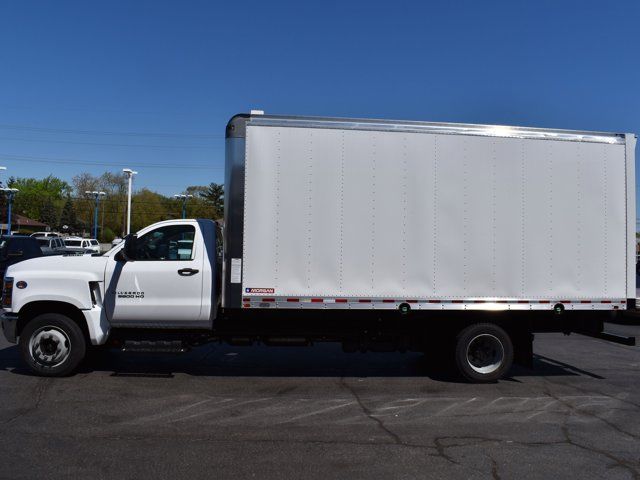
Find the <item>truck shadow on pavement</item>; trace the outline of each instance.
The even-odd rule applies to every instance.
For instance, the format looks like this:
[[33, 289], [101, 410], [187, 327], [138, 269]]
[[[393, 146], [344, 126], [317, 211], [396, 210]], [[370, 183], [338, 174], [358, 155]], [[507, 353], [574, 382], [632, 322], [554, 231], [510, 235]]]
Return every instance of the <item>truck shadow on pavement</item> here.
[[[182, 354], [154, 354], [124, 353], [115, 349], [100, 349], [91, 353], [79, 369], [77, 373], [110, 372], [112, 377], [151, 377], [170, 378], [177, 374], [214, 377], [424, 377], [436, 381], [454, 383], [462, 382], [449, 365], [431, 361], [424, 355], [417, 353], [343, 353], [339, 347], [330, 343], [299, 349], [255, 346], [238, 348], [229, 346], [207, 345]], [[583, 376], [600, 379], [604, 377], [552, 358], [534, 354], [533, 369], [515, 364], [504, 381], [519, 382], [521, 377]], [[31, 372], [23, 365], [17, 345], [0, 350], [0, 369], [14, 374], [32, 376]]]

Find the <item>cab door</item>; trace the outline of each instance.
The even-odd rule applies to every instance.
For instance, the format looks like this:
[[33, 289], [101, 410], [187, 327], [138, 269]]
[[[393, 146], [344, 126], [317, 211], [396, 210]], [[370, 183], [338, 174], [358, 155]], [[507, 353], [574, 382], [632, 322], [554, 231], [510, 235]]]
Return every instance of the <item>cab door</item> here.
[[110, 256], [105, 274], [105, 305], [108, 317], [113, 325], [131, 326], [186, 327], [196, 327], [201, 325], [204, 253], [200, 230], [196, 226], [195, 222], [185, 222], [159, 226], [143, 234], [137, 239], [135, 261], [124, 261], [120, 255], [114, 253]]

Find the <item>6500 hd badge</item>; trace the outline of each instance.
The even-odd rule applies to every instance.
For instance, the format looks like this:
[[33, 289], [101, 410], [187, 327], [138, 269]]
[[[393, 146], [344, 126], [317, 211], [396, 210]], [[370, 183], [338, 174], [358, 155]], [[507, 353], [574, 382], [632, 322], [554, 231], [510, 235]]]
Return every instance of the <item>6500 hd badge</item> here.
[[117, 298], [144, 298], [144, 292], [140, 291], [118, 291], [116, 292]]

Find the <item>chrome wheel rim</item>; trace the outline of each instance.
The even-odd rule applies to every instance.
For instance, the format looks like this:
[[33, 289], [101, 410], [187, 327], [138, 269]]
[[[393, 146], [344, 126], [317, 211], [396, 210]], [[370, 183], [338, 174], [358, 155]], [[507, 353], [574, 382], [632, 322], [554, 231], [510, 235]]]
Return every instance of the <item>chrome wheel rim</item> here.
[[498, 370], [503, 364], [505, 355], [504, 351], [504, 347], [501, 341], [493, 335], [489, 334], [481, 334], [474, 337], [469, 343], [467, 347], [467, 361], [470, 368], [476, 372], [482, 374], [490, 374]]
[[29, 343], [29, 351], [32, 358], [36, 363], [46, 367], [55, 367], [65, 362], [69, 357], [71, 345], [69, 338], [65, 332], [58, 327], [50, 326], [38, 328], [31, 336]]

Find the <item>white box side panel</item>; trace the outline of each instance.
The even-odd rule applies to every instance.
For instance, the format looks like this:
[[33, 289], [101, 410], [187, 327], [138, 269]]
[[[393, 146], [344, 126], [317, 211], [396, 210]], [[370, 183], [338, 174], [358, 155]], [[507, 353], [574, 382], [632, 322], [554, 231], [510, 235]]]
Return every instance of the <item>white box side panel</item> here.
[[[361, 131], [344, 132], [345, 157], [343, 178], [345, 187], [342, 208], [341, 231], [340, 235], [342, 248], [339, 257], [341, 261], [341, 274], [335, 288], [324, 292], [328, 296], [335, 295], [339, 290], [345, 295], [361, 296], [370, 291], [374, 282], [373, 273], [375, 266], [372, 260], [375, 246], [379, 244], [379, 254], [385, 255], [380, 248], [384, 246], [375, 240], [376, 205], [381, 205], [383, 200], [380, 175], [376, 170], [376, 159], [379, 164], [381, 159], [376, 157], [376, 143]], [[339, 131], [334, 130], [326, 132], [330, 135], [336, 135]], [[377, 221], [383, 221], [378, 214]], [[387, 256], [394, 255], [388, 252]]]
[[445, 134], [248, 126], [247, 139], [243, 288], [270, 288], [276, 296], [307, 297], [420, 298], [626, 298], [626, 238], [625, 145]]
[[439, 175], [437, 135], [417, 135], [409, 134], [404, 136], [406, 144], [402, 157], [404, 176], [406, 180], [406, 190], [403, 194], [405, 207], [403, 222], [405, 232], [400, 243], [405, 252], [405, 261], [403, 290], [408, 297], [428, 296], [433, 297], [438, 290], [439, 285], [438, 270], [441, 266], [438, 255], [440, 248], [438, 236], [434, 234], [440, 222], [440, 212], [435, 208], [440, 190], [439, 185], [442, 180]]
[[626, 298], [636, 298], [636, 249], [637, 242], [636, 233], [637, 229], [636, 204], [635, 156], [636, 138], [635, 134], [626, 134], [626, 153], [625, 157], [626, 161], [626, 202], [627, 214], [626, 216], [627, 224], [627, 293]]
[[[243, 262], [241, 275], [243, 288], [271, 286], [278, 276], [278, 265], [279, 241], [272, 223], [280, 217], [279, 181], [280, 169], [281, 146], [280, 131], [265, 132], [254, 129], [247, 129], [246, 143], [245, 166], [246, 171], [251, 173], [245, 175], [245, 191], [244, 238], [250, 241], [245, 240], [243, 247]], [[251, 266], [251, 280], [258, 283], [246, 282], [247, 274], [246, 258], [250, 258]], [[267, 242], [261, 243], [257, 233], [270, 236]], [[255, 145], [260, 145], [259, 149], [249, 148], [248, 144]], [[265, 162], [263, 158], [269, 158], [269, 162]]]

